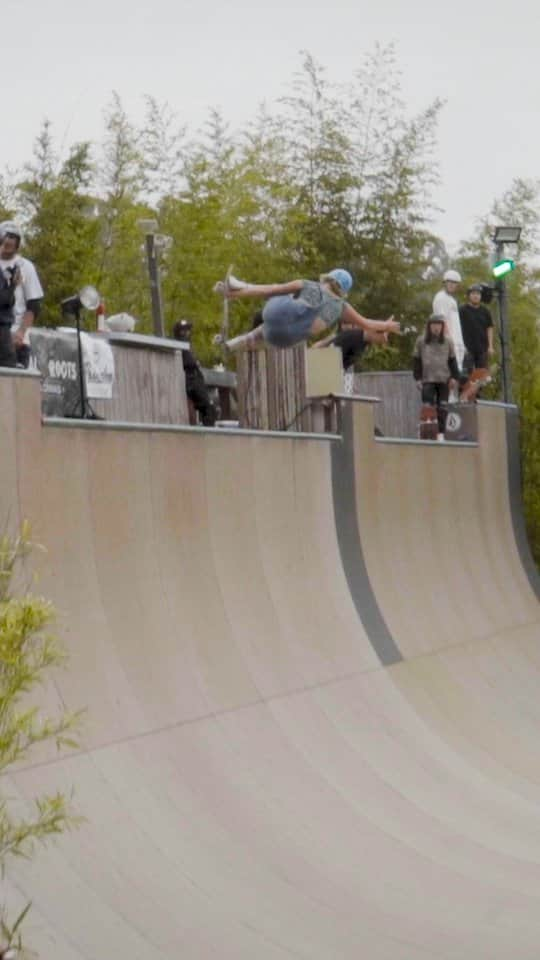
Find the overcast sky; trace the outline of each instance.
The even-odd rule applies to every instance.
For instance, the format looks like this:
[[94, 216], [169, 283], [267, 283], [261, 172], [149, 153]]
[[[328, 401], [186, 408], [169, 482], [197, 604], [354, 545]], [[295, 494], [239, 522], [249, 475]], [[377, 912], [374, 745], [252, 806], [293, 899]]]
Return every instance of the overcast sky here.
[[208, 109], [218, 105], [234, 128], [251, 118], [262, 100], [272, 101], [284, 93], [301, 61], [299, 50], [307, 50], [326, 68], [329, 81], [350, 80], [365, 53], [373, 50], [377, 41], [384, 45], [394, 41], [403, 77], [403, 95], [411, 112], [417, 112], [438, 96], [446, 100], [439, 129], [439, 155], [442, 184], [436, 198], [444, 210], [434, 227], [451, 247], [470, 233], [474, 219], [487, 211], [493, 199], [517, 176], [536, 177], [539, 173], [539, 15], [536, 3], [519, 0], [460, 0], [438, 3], [433, 0], [337, 0], [319, 5], [303, 0], [177, 0], [88, 0], [83, 4], [74, 0], [2, 0], [3, 120], [1, 169], [28, 161], [34, 139], [45, 116], [52, 121], [57, 141], [67, 146], [77, 140], [98, 140], [103, 132], [102, 113], [114, 88], [134, 121], [142, 118], [144, 93], [166, 102], [193, 128], [203, 123]]

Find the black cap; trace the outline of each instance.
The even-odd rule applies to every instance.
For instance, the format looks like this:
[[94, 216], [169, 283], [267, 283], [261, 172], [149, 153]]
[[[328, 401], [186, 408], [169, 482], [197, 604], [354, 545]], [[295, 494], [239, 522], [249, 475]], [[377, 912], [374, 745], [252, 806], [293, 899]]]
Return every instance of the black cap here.
[[193, 326], [192, 322], [186, 319], [177, 321], [176, 321], [173, 327], [173, 334], [174, 338], [179, 339], [186, 335], [191, 333]]
[[468, 294], [475, 291], [481, 293], [482, 293], [483, 288], [481, 284], [477, 283], [470, 285], [467, 289], [467, 294]]

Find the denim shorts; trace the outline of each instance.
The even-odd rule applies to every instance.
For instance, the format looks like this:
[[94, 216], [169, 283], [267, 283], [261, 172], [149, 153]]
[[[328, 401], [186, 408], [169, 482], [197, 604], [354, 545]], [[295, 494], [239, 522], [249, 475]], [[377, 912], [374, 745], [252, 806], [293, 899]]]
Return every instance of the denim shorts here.
[[314, 321], [319, 315], [319, 309], [309, 305], [300, 299], [295, 299], [288, 295], [282, 295], [269, 298], [262, 311], [264, 339], [271, 345], [283, 348], [292, 346], [308, 339]]

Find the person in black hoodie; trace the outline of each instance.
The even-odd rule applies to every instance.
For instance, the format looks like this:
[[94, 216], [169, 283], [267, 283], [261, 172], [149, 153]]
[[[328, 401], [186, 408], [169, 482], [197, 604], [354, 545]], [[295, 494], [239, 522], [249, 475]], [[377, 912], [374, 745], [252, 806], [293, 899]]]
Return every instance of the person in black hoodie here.
[[16, 353], [11, 332], [14, 316], [15, 290], [19, 281], [17, 268], [13, 268], [6, 274], [0, 269], [0, 366], [11, 367], [16, 367]]
[[484, 369], [488, 367], [489, 361], [493, 356], [494, 352], [493, 337], [493, 321], [489, 310], [481, 303], [482, 289], [481, 284], [473, 284], [467, 290], [467, 302], [459, 307], [459, 315], [466, 352], [464, 367], [469, 373], [476, 369]]

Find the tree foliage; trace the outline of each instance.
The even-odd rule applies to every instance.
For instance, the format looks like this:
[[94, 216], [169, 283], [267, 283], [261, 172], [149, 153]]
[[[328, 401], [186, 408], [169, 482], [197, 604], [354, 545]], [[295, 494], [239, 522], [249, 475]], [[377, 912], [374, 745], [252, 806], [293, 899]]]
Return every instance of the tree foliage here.
[[[492, 237], [493, 225], [497, 223], [522, 225], [519, 252], [509, 251], [518, 256], [517, 269], [507, 279], [510, 326], [510, 352], [514, 399], [520, 409], [524, 507], [531, 546], [536, 559], [540, 562], [540, 339], [539, 335], [540, 299], [540, 182], [517, 178], [500, 198], [496, 199], [486, 217], [479, 222], [474, 236], [462, 245], [458, 264], [464, 275], [465, 283], [489, 279], [493, 248]], [[500, 329], [496, 304], [492, 304], [492, 312], [499, 335]], [[491, 395], [498, 396], [500, 373]]]
[[[32, 547], [28, 526], [24, 525], [19, 536], [11, 537], [5, 534], [0, 539], [0, 778], [4, 777], [13, 766], [29, 759], [36, 746], [51, 742], [58, 750], [77, 747], [76, 735], [80, 724], [81, 714], [62, 710], [54, 717], [46, 716], [38, 704], [38, 690], [51, 671], [65, 665], [66, 655], [58, 640], [48, 632], [55, 616], [54, 608], [48, 600], [29, 593], [23, 582], [17, 583], [21, 565]], [[74, 826], [77, 822], [71, 807], [71, 799], [60, 792], [36, 797], [30, 805], [9, 797], [0, 779], [0, 870], [9, 874], [9, 861], [15, 857], [33, 857], [38, 845]], [[4, 942], [1, 947], [19, 942], [20, 925], [26, 911], [11, 925], [3, 910], [0, 914]]]

